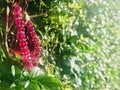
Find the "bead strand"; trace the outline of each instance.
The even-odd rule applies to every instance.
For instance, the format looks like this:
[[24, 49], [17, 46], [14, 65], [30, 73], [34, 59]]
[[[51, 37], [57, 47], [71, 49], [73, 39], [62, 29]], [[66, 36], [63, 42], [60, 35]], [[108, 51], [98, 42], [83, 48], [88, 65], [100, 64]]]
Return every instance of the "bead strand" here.
[[22, 16], [23, 12], [22, 9], [19, 5], [18, 3], [14, 3], [13, 5], [14, 9], [13, 7], [13, 13], [16, 26], [17, 30], [17, 32], [16, 37], [19, 43], [19, 46], [21, 50], [21, 55], [22, 53], [23, 59], [24, 67], [28, 69], [30, 71], [32, 69], [33, 65], [32, 60], [31, 62], [30, 50], [29, 50], [27, 41], [25, 33], [25, 28], [23, 27], [25, 27], [23, 19], [22, 21]]
[[36, 33], [31, 21], [29, 19], [26, 24], [27, 30], [29, 32], [29, 36], [30, 36], [32, 43], [33, 41], [33, 46], [34, 48], [31, 53], [32, 61], [33, 61], [33, 65], [36, 66], [38, 65], [38, 61], [40, 54], [40, 50], [39, 45], [40, 47], [39, 40]]

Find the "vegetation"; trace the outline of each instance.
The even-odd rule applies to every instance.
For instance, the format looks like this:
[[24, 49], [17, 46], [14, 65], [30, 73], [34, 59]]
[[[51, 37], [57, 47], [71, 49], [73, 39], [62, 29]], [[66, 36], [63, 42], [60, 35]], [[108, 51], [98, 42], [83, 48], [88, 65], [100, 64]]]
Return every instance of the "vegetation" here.
[[[119, 73], [120, 66], [119, 62], [120, 56], [120, 25], [119, 27], [120, 21], [120, 10], [119, 6], [120, 4], [119, 0], [24, 0], [0, 0], [0, 90], [119, 90], [120, 86], [119, 87], [120, 81], [120, 71]], [[30, 71], [24, 67], [21, 55], [15, 52], [10, 46], [9, 38], [11, 34], [6, 34], [11, 32], [6, 32], [7, 25], [6, 16], [7, 18], [6, 11], [7, 7], [9, 7], [10, 11], [12, 10], [11, 6], [15, 1], [19, 3], [23, 10], [25, 10], [30, 16], [30, 18], [34, 26], [40, 42], [41, 55], [39, 59], [39, 66], [33, 67]], [[10, 21], [8, 26], [10, 27], [12, 21]], [[23, 12], [23, 18], [26, 19], [26, 18]], [[9, 45], [6, 48], [6, 42]], [[9, 52], [6, 52], [8, 48]], [[13, 21], [15, 19], [12, 17]]]

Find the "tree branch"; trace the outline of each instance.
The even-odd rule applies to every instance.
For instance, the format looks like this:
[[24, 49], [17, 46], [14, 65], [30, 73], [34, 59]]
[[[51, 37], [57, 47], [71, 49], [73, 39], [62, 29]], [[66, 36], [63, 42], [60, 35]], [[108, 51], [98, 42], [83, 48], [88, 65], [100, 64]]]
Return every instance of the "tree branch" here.
[[32, 15], [30, 17], [31, 19], [34, 18], [42, 16], [47, 17], [49, 15], [46, 13], [40, 13], [42, 14]]
[[8, 53], [9, 53], [9, 49], [7, 41], [8, 36], [7, 38], [9, 30], [8, 26], [9, 14], [10, 11], [8, 6], [7, 5], [6, 12], [6, 29], [4, 33], [5, 36], [4, 40], [5, 50], [6, 55], [9, 56]]

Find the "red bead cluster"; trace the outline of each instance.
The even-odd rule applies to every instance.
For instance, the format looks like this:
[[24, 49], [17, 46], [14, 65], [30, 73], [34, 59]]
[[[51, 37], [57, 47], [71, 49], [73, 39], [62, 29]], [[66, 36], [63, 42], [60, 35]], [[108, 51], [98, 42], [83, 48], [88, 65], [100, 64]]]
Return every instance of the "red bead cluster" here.
[[33, 60], [31, 61], [33, 61], [33, 65], [35, 65], [36, 67], [37, 63], [37, 59], [38, 59], [40, 55], [39, 56], [40, 48], [39, 47], [40, 45], [38, 41], [39, 41], [37, 37], [37, 35], [31, 21], [29, 19], [26, 24], [27, 32], [28, 30], [29, 36], [31, 38], [29, 38], [32, 43], [33, 41], [33, 45], [29, 46], [32, 48], [31, 46], [35, 47], [33, 48], [33, 52], [31, 49], [31, 56]]
[[19, 5], [18, 3], [14, 3], [13, 6], [13, 14], [16, 27], [17, 31], [16, 36], [17, 41], [18, 39], [18, 44], [20, 48], [21, 54], [23, 57], [23, 61], [25, 69], [26, 67], [29, 71], [33, 68], [31, 67], [38, 65], [38, 61], [40, 54], [40, 50], [39, 45], [40, 47], [39, 40], [37, 37], [37, 35], [31, 21], [29, 20], [25, 23], [23, 19], [23, 15], [24, 11], [22, 9]]

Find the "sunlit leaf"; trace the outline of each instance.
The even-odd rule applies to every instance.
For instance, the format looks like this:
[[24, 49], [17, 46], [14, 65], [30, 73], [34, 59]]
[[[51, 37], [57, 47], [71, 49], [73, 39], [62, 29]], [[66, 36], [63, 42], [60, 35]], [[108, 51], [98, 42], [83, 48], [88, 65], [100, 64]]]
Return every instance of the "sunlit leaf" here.
[[40, 90], [40, 88], [38, 84], [34, 82], [30, 82], [30, 83], [27, 88], [24, 89], [26, 90]]
[[37, 80], [41, 85], [42, 85], [49, 88], [61, 87], [61, 83], [59, 79], [57, 78], [45, 75], [41, 75], [33, 79]]

